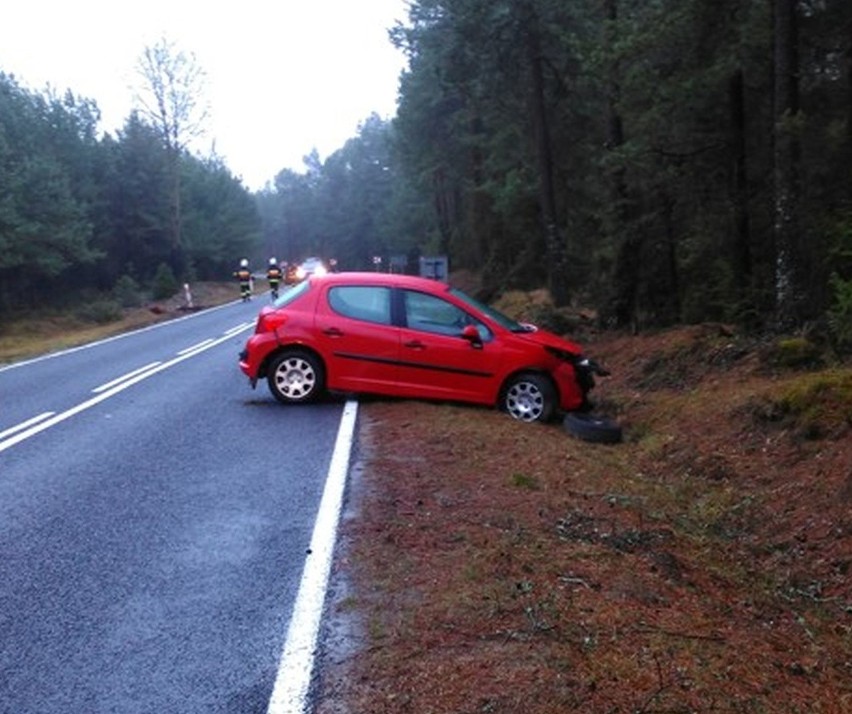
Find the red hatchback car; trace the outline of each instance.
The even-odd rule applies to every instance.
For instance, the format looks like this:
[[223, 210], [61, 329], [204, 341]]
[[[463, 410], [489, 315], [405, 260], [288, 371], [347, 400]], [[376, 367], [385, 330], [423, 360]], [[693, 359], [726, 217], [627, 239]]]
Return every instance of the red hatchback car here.
[[249, 378], [253, 388], [264, 377], [274, 397], [286, 404], [310, 402], [327, 390], [348, 393], [370, 393], [397, 397], [466, 402], [500, 407], [517, 419], [528, 422], [549, 420], [558, 413], [588, 408], [587, 394], [594, 384], [594, 375], [607, 373], [583, 355], [580, 346], [531, 325], [519, 323], [442, 282], [419, 277], [365, 272], [332, 274], [311, 277], [287, 290], [272, 304], [261, 309], [254, 332], [239, 357], [240, 368]]

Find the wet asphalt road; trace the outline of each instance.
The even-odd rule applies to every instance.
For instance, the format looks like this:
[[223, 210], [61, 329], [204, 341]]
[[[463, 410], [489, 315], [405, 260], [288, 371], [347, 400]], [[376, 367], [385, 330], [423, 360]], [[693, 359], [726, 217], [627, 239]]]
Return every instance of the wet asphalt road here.
[[290, 409], [275, 403], [263, 383], [253, 392], [235, 362], [260, 305], [256, 302], [232, 304], [98, 345], [0, 371], [0, 711], [4, 714], [45, 714], [266, 712], [343, 406], [339, 400]]

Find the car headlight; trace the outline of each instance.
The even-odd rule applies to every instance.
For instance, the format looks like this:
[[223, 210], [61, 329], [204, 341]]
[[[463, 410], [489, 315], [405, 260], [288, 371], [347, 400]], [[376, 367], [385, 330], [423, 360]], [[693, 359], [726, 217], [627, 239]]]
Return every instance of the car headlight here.
[[588, 373], [589, 375], [596, 374], [600, 376], [609, 376], [610, 372], [595, 361], [581, 354], [577, 354], [573, 353], [553, 347], [546, 347], [545, 349], [560, 360], [569, 362], [578, 370]]
[[591, 374], [596, 374], [600, 376], [609, 376], [611, 373], [606, 369], [595, 361], [585, 356], [577, 356], [575, 363], [576, 366], [587, 371]]

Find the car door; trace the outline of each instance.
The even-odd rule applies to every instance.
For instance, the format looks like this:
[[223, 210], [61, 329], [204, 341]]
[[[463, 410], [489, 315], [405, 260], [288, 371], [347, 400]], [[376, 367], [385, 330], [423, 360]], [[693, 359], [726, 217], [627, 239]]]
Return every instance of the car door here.
[[[486, 404], [494, 403], [501, 378], [499, 371], [500, 355], [492, 332], [484, 322], [455, 304], [437, 295], [408, 289], [400, 291], [404, 325], [401, 329], [399, 372], [400, 392], [412, 397], [469, 401]], [[465, 326], [474, 326], [480, 335], [478, 341], [461, 336]]]
[[333, 390], [393, 394], [398, 377], [398, 365], [400, 329], [391, 324], [391, 289], [385, 286], [353, 285], [340, 284], [326, 287], [318, 303], [314, 322], [317, 344], [326, 364], [327, 387]]

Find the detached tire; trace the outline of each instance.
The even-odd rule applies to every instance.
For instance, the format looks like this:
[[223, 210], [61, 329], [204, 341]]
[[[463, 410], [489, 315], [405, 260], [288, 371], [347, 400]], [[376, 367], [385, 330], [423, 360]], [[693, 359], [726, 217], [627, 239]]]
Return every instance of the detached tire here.
[[618, 424], [606, 418], [587, 413], [570, 412], [563, 418], [563, 426], [566, 432], [588, 442], [612, 444], [622, 442], [622, 429]]

